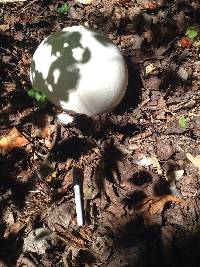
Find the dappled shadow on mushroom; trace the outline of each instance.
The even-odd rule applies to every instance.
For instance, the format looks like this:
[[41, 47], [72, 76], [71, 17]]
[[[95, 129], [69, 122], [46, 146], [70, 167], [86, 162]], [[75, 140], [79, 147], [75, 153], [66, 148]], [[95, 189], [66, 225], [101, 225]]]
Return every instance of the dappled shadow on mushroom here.
[[[91, 55], [90, 51], [87, 47], [83, 47], [80, 42], [81, 38], [81, 34], [78, 32], [58, 32], [53, 34], [54, 38], [47, 38], [40, 44], [45, 46], [49, 49], [51, 49], [52, 60], [50, 69], [48, 69], [48, 66], [45, 67], [46, 62], [41, 62], [41, 64], [46, 70], [46, 77], [37, 69], [34, 58], [31, 63], [32, 75], [32, 80], [36, 88], [36, 89], [40, 90], [45, 93], [50, 101], [59, 106], [63, 106], [63, 102], [67, 101], [69, 96], [69, 92], [75, 91], [80, 79], [81, 75], [80, 70], [80, 66], [87, 63], [90, 59]], [[82, 51], [81, 57], [76, 55], [78, 50]], [[52, 92], [56, 91], [56, 95], [57, 96]]]
[[[108, 37], [102, 34], [99, 34], [97, 31], [94, 35], [93, 33], [93, 37], [99, 42], [103, 45], [106, 46], [108, 46], [112, 44], [112, 41], [108, 39]], [[92, 30], [91, 32], [93, 32]]]

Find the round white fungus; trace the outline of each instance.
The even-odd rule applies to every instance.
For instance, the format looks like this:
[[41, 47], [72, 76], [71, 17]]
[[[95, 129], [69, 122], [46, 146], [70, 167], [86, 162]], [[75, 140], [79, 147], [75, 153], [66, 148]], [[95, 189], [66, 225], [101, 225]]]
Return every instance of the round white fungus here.
[[118, 48], [108, 37], [101, 33], [86, 28], [82, 26], [65, 27], [62, 31], [54, 33], [42, 41], [35, 52], [31, 63], [30, 78], [34, 89], [36, 89], [46, 94], [49, 101], [58, 106], [68, 110], [72, 110], [78, 113], [82, 113], [91, 116], [98, 114], [102, 112], [109, 111], [121, 101], [125, 93], [127, 85], [128, 77], [127, 69], [125, 61]]

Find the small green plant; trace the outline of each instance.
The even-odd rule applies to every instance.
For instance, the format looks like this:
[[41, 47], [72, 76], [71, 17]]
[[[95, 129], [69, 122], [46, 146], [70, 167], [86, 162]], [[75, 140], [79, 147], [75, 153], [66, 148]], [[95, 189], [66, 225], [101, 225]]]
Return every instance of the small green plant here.
[[186, 129], [188, 127], [188, 123], [185, 117], [181, 116], [179, 119], [179, 127], [183, 129]]
[[48, 99], [46, 95], [46, 94], [43, 93], [36, 89], [33, 88], [28, 90], [28, 95], [37, 101], [39, 106], [41, 107], [45, 107], [47, 103]]
[[196, 27], [194, 26], [190, 26], [192, 27], [188, 27], [186, 32], [186, 36], [191, 39], [193, 39], [198, 35], [198, 31]]
[[70, 6], [66, 3], [64, 4], [59, 8], [57, 8], [57, 12], [62, 15], [67, 14], [69, 12], [70, 8]]

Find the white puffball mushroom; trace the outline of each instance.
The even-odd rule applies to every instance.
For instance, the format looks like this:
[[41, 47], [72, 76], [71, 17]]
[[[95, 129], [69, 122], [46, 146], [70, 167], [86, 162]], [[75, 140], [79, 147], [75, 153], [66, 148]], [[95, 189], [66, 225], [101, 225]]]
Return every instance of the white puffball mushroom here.
[[41, 42], [34, 54], [31, 64], [30, 76], [32, 87], [46, 94], [50, 102], [64, 109], [73, 111], [91, 116], [107, 111], [112, 110], [122, 99], [125, 93], [127, 87], [128, 77], [127, 67], [125, 61], [118, 48], [107, 36], [94, 30], [88, 29], [82, 26], [74, 26], [65, 28], [58, 32], [54, 33]]

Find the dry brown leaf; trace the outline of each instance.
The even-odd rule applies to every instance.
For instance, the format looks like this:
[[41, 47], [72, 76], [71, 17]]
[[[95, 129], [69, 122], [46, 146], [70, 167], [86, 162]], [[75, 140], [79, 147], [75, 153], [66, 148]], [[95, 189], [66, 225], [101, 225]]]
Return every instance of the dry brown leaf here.
[[147, 213], [150, 215], [153, 215], [158, 214], [162, 212], [164, 207], [166, 203], [172, 202], [176, 204], [180, 204], [184, 205], [186, 204], [185, 200], [173, 195], [164, 195], [162, 196], [155, 196], [147, 197], [136, 207], [141, 211]]
[[44, 142], [47, 148], [50, 149], [51, 149], [52, 143], [53, 134], [55, 130], [55, 125], [51, 125], [47, 126], [47, 127], [43, 129], [41, 137], [45, 139]]
[[64, 179], [60, 188], [58, 188], [58, 192], [64, 194], [62, 193], [66, 193], [66, 192], [69, 187], [73, 182], [72, 172], [71, 174], [71, 172], [67, 172], [67, 173], [64, 178]]
[[51, 237], [56, 239], [58, 239], [68, 244], [71, 244], [73, 246], [78, 246], [79, 248], [83, 248], [85, 247], [84, 240], [80, 239], [82, 238], [77, 237], [68, 231], [66, 229], [65, 232], [56, 232], [52, 233]]
[[6, 230], [4, 234], [4, 238], [6, 239], [11, 235], [17, 235], [21, 229], [22, 230], [25, 226], [26, 225], [25, 223], [21, 221], [17, 221], [17, 222], [13, 224], [8, 228]]
[[8, 133], [9, 134], [1, 138], [0, 139], [0, 153], [4, 155], [9, 152], [13, 149], [15, 148], [19, 148], [23, 146], [28, 144], [30, 142], [15, 128], [14, 128]]
[[149, 130], [145, 130], [147, 131], [134, 135], [135, 136], [129, 139], [129, 143], [134, 143], [134, 141], [140, 139], [144, 139], [152, 135], [152, 132]]
[[188, 160], [190, 160], [192, 164], [200, 170], [200, 155], [198, 155], [195, 157], [193, 157], [190, 153], [186, 153], [186, 158], [187, 156]]
[[47, 127], [43, 129], [41, 137], [42, 136], [44, 138], [50, 138], [55, 129], [55, 125], [51, 125], [47, 126]]

